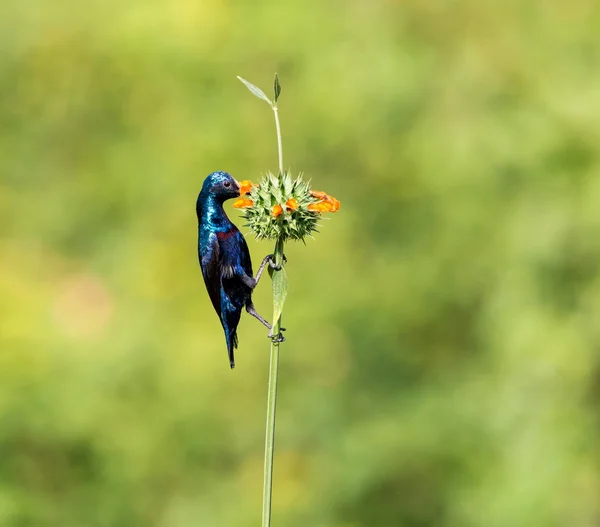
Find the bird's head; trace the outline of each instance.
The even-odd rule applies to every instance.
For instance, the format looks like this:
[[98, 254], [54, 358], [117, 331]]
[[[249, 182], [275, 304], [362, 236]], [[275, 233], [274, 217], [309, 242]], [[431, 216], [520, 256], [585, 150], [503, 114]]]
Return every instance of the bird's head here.
[[240, 195], [240, 185], [229, 173], [222, 171], [218, 171], [210, 174], [205, 180], [202, 189], [201, 194], [208, 195], [215, 197], [218, 201], [223, 202], [229, 199], [241, 196]]

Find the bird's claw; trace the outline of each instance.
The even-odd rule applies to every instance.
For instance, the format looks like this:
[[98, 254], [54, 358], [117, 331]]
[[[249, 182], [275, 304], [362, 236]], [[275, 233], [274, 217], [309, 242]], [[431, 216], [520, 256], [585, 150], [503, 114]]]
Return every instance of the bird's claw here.
[[279, 343], [285, 342], [286, 339], [285, 338], [282, 333], [277, 334], [279, 335], [273, 336], [271, 338], [271, 342], [274, 343], [278, 344]]
[[271, 340], [274, 343], [281, 343], [285, 341], [286, 340], [282, 333], [284, 331], [286, 331], [286, 328], [281, 327], [278, 335], [273, 335], [272, 331], [267, 335]]
[[[281, 270], [283, 266], [281, 265], [276, 265], [273, 260], [274, 256], [272, 253], [270, 256], [269, 254], [269, 265], [272, 269], [277, 271]], [[283, 262], [287, 264], [287, 259], [284, 253], [283, 256]]]
[[266, 257], [268, 257], [268, 261], [269, 267], [275, 270], [280, 270], [281, 268], [281, 266], [277, 266], [274, 262], [274, 254], [271, 254]]

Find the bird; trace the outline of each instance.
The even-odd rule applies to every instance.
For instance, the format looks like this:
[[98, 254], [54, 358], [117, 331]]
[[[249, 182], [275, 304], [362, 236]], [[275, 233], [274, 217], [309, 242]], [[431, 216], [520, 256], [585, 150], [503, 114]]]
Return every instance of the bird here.
[[240, 196], [240, 185], [228, 172], [217, 171], [207, 175], [197, 199], [196, 208], [198, 223], [198, 256], [203, 277], [210, 299], [224, 329], [230, 367], [235, 368], [234, 350], [238, 345], [237, 329], [243, 307], [251, 315], [256, 318], [270, 330], [269, 336], [279, 342], [283, 341], [281, 334], [276, 336], [271, 335], [272, 325], [256, 312], [251, 296], [267, 264], [276, 269], [272, 254], [268, 255], [263, 259], [255, 277], [253, 275], [251, 257], [245, 238], [236, 226], [232, 223], [223, 209], [223, 205], [226, 200]]

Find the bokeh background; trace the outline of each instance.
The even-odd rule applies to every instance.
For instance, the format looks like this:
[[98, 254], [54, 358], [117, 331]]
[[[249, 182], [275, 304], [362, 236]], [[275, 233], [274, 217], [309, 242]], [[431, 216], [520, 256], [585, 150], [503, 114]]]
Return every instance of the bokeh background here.
[[[288, 340], [282, 348], [278, 413], [273, 526], [324, 527], [589, 527], [600, 525], [600, 21], [599, 5], [591, 0], [483, 2], [479, 0], [333, 1], [103, 0], [3, 0], [0, 6], [0, 525], [8, 527], [239, 527], [259, 525], [268, 352], [264, 327], [243, 316], [236, 370], [229, 370], [222, 331], [205, 291], [197, 263], [195, 201], [205, 175], [219, 168], [252, 180], [277, 166], [274, 127], [269, 107], [254, 97], [234, 78], [239, 74], [270, 92], [274, 71], [280, 73], [285, 164], [343, 202], [314, 241], [287, 246], [290, 290], [284, 316]], [[270, 316], [270, 287], [267, 279], [254, 296], [258, 310]], [[256, 262], [272, 249], [271, 243], [248, 241]], [[239, 224], [239, 212], [226, 208]]]

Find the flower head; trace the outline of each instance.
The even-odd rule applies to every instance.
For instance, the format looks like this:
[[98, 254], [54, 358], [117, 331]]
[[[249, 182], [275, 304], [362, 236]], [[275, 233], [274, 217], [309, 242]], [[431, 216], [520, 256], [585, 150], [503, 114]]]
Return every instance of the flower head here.
[[[308, 183], [302, 180], [301, 175], [294, 179], [287, 172], [276, 177], [269, 172], [256, 186], [248, 181], [240, 182], [242, 198], [238, 199], [233, 206], [237, 208], [244, 208], [244, 217], [247, 221], [247, 225], [259, 239], [282, 239], [302, 240], [316, 230], [320, 214], [324, 212], [336, 212], [339, 207], [339, 201], [323, 192], [311, 191]], [[248, 190], [242, 195], [244, 188]]]
[[247, 180], [243, 180], [239, 182], [240, 188], [240, 196], [243, 196], [251, 191], [254, 185], [251, 181]]
[[313, 203], [308, 206], [308, 210], [319, 212], [335, 212], [339, 209], [340, 203], [338, 200], [330, 196], [324, 192], [316, 191], [310, 191], [311, 196], [316, 198], [320, 201]]
[[233, 207], [236, 208], [244, 208], [251, 207], [254, 205], [253, 204], [252, 200], [246, 198], [240, 197], [233, 203]]

